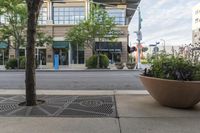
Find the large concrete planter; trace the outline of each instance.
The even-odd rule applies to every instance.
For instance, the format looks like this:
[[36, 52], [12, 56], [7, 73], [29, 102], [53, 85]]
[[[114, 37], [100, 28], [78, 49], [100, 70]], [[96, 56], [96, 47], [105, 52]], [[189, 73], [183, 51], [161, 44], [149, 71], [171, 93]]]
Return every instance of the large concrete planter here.
[[155, 78], [144, 76], [140, 76], [140, 78], [142, 82], [152, 97], [156, 100], [161, 104], [167, 106], [177, 108], [188, 108], [192, 107], [200, 101], [200, 81], [182, 81], [170, 80]]

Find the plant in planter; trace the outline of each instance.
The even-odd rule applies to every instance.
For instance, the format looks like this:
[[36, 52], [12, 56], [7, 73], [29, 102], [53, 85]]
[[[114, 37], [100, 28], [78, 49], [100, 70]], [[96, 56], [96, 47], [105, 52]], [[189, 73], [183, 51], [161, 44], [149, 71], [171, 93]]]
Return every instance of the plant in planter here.
[[119, 69], [123, 69], [124, 68], [124, 64], [122, 62], [119, 62], [115, 63], [116, 68]]
[[157, 55], [155, 59], [153, 60], [152, 65], [149, 69], [145, 69], [145, 70], [144, 74], [140, 76], [140, 78], [142, 82], [149, 92], [157, 101], [163, 105], [171, 107], [180, 108], [188, 108], [193, 106], [199, 102], [200, 100], [200, 63], [198, 62], [194, 62], [191, 60], [184, 58], [180, 56], [169, 55], [165, 54], [160, 54], [162, 55]]

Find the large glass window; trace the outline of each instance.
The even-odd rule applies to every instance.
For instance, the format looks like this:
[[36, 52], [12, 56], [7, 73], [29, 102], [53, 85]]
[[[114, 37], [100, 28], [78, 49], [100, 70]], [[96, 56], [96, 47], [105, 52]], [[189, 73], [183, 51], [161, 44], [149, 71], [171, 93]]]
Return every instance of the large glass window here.
[[36, 58], [36, 62], [37, 66], [42, 65], [46, 65], [46, 49], [41, 49], [37, 48], [36, 51], [36, 55], [35, 53]]
[[5, 65], [8, 60], [8, 49], [0, 49], [0, 65]]
[[115, 20], [115, 24], [120, 25], [125, 25], [125, 10], [123, 9], [107, 9], [107, 11], [110, 17], [114, 17], [115, 18], [114, 22]]
[[53, 16], [54, 20], [54, 24], [77, 24], [81, 21], [84, 20], [85, 16], [85, 11], [84, 7], [54, 7], [54, 11]]
[[40, 13], [38, 21], [39, 24], [46, 24], [47, 22], [47, 7], [42, 7], [40, 11]]

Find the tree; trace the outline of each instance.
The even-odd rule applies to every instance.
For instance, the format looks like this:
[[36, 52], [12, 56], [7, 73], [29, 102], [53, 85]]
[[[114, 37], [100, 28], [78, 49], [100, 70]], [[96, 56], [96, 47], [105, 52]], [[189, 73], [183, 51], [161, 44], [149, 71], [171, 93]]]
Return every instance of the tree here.
[[[0, 29], [1, 36], [1, 40], [7, 41], [7, 42], [11, 48], [15, 49], [15, 59], [16, 57], [18, 64], [17, 62], [18, 69], [19, 67], [19, 48], [26, 45], [26, 33], [25, 33], [27, 26], [27, 9], [26, 4], [24, 0], [0, 0], [0, 15], [3, 15], [1, 16], [5, 17], [5, 23], [2, 23]], [[40, 31], [38, 32], [37, 33], [37, 41], [36, 46], [44, 46], [45, 43], [49, 43], [48, 44], [52, 43], [52, 38], [51, 36], [47, 36], [44, 32]], [[14, 44], [15, 45], [11, 45], [11, 40]], [[9, 38], [13, 37], [12, 38], [12, 39]]]
[[26, 88], [26, 105], [28, 106], [32, 106], [37, 104], [36, 100], [37, 100], [36, 96], [35, 81], [35, 53], [36, 35], [37, 23], [40, 9], [43, 3], [43, 0], [26, 0], [28, 14], [27, 31], [27, 47], [26, 45], [27, 55], [26, 72], [26, 82], [25, 80]]
[[[93, 51], [93, 54], [98, 55], [98, 62], [99, 60], [99, 52], [95, 50], [96, 44], [96, 40], [100, 41], [98, 42], [107, 41], [114, 41], [118, 36], [116, 33], [115, 29], [116, 25], [115, 26], [114, 18], [109, 16], [105, 9], [104, 9], [97, 5], [93, 4], [91, 4], [90, 8], [90, 12], [88, 18], [85, 20], [81, 22], [76, 26], [70, 30], [68, 34], [66, 34], [66, 40], [70, 40], [72, 44], [77, 45], [77, 44], [82, 45], [89, 48]], [[99, 63], [96, 64], [98, 64], [97, 68], [99, 68]]]
[[48, 44], [46, 45], [52, 44], [53, 40], [53, 37], [48, 35], [45, 35], [47, 34], [43, 32], [38, 29], [37, 32], [36, 39], [37, 37], [36, 45], [37, 47], [41, 47], [45, 45], [43, 44]]
[[[1, 14], [4, 18], [5, 16], [5, 23], [2, 23], [0, 28], [1, 38], [2, 40], [6, 40], [8, 42], [9, 46], [15, 49], [15, 56], [17, 60], [18, 64], [18, 68], [19, 66], [19, 49], [21, 45], [24, 45], [25, 41], [25, 34], [27, 18], [27, 11], [24, 0], [0, 0], [0, 16]], [[10, 37], [14, 38], [12, 40], [14, 44], [15, 45], [10, 45]]]

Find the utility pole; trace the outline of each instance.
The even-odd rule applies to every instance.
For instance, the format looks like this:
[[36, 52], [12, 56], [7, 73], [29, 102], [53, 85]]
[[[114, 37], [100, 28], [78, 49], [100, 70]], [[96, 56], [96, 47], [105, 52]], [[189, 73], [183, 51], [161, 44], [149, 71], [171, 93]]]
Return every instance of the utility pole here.
[[141, 64], [140, 57], [141, 50], [140, 49], [142, 37], [142, 31], [141, 33], [142, 24], [141, 26], [142, 21], [140, 7], [138, 7], [138, 15], [139, 19], [138, 20], [138, 31], [134, 32], [137, 34], [138, 48], [138, 52], [137, 50], [138, 54], [138, 60], [137, 69], [141, 69], [141, 65], [139, 64]]

